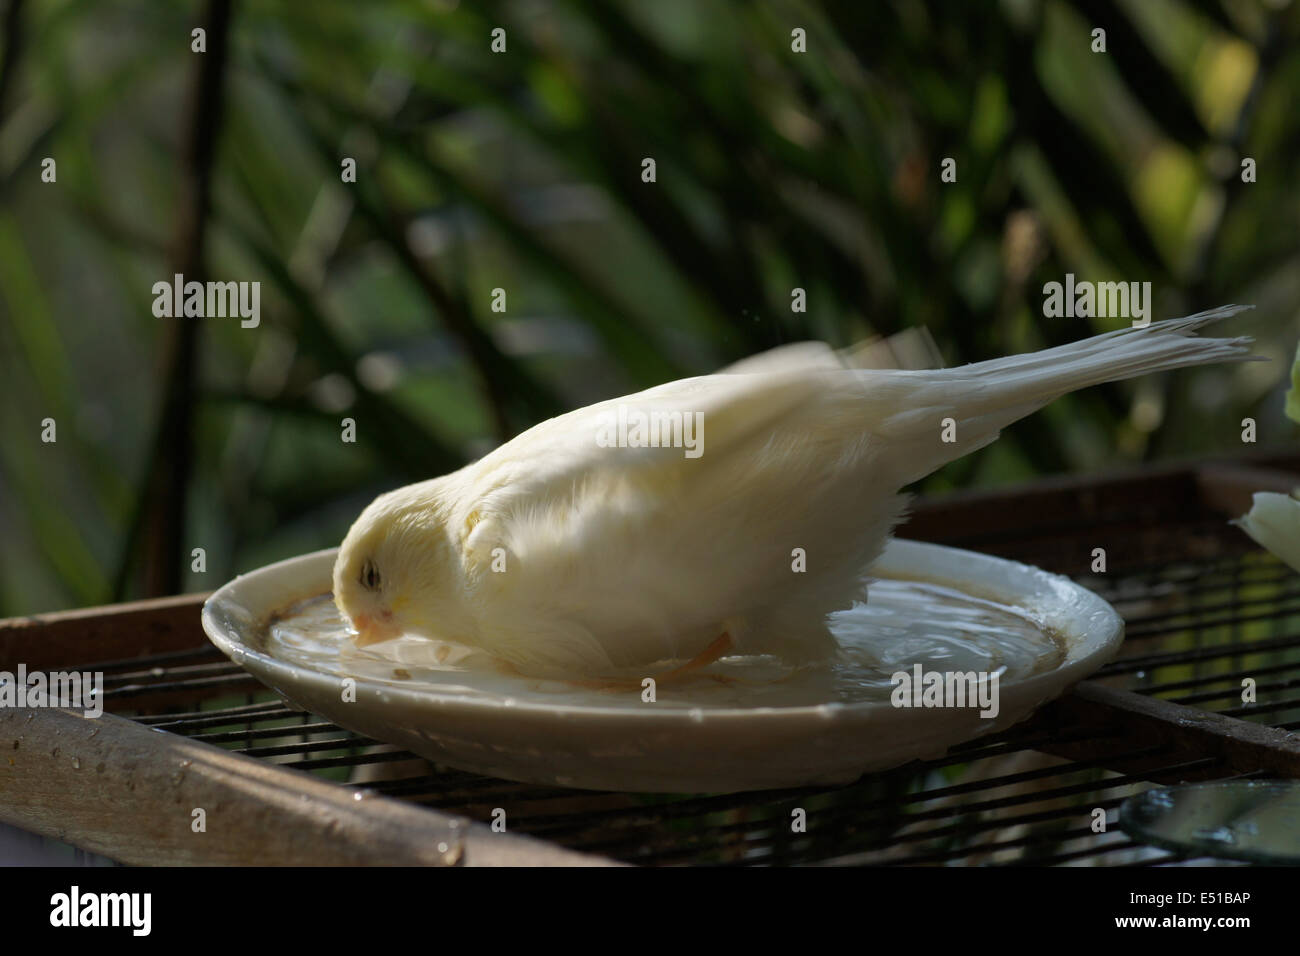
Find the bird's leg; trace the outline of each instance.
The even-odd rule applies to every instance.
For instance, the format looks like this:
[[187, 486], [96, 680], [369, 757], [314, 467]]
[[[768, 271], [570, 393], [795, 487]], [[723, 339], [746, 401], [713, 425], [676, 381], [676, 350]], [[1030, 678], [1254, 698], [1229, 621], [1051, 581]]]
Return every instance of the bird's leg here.
[[[686, 663], [675, 668], [653, 676], [656, 684], [666, 684], [682, 679], [714, 663], [731, 649], [735, 643], [729, 631], [725, 631], [716, 638], [699, 654]], [[636, 680], [607, 680], [603, 681], [573, 682], [585, 686], [603, 690], [629, 690], [640, 691], [642, 687], [641, 682]], [[722, 683], [732, 683], [737, 679], [721, 675], [707, 675]]]
[[[732, 627], [728, 627], [701, 652], [685, 664], [653, 676], [657, 684], [671, 682], [688, 676], [717, 661], [736, 645], [731, 633]], [[639, 679], [600, 678], [596, 679], [568, 679], [563, 681], [573, 686], [602, 691], [641, 691], [642, 685]], [[507, 661], [499, 661], [498, 665], [503, 672], [515, 676], [525, 676]], [[733, 683], [738, 679], [721, 675], [707, 675], [721, 683]]]
[[687, 675], [715, 662], [734, 646], [734, 642], [728, 630], [723, 632], [700, 653], [690, 661], [672, 670], [663, 673], [656, 678], [656, 682], [664, 682]]

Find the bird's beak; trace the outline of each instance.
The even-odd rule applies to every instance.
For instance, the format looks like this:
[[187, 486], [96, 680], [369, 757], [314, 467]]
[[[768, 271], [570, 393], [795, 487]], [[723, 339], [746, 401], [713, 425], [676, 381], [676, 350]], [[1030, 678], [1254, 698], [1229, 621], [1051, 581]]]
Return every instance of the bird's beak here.
[[358, 632], [353, 639], [355, 646], [362, 647], [390, 640], [399, 636], [401, 632], [390, 620], [372, 618], [367, 615], [357, 615], [353, 620], [353, 625]]

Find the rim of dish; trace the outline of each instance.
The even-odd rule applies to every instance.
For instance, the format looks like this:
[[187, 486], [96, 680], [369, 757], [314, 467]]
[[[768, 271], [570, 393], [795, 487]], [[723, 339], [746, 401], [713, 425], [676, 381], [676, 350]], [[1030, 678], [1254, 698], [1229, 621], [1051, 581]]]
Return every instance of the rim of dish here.
[[[640, 710], [595, 704], [549, 703], [517, 695], [492, 693], [478, 698], [439, 690], [397, 686], [353, 676], [357, 689], [418, 705], [440, 704], [464, 708], [506, 709], [521, 713], [532, 712], [549, 717], [576, 715], [641, 721], [686, 718], [693, 722], [744, 719], [805, 719], [822, 721], [897, 710], [886, 700], [851, 702], [830, 701], [812, 705], [733, 707], [714, 708], [673, 703]], [[1117, 651], [1124, 638], [1124, 621], [1112, 606], [1098, 595], [1068, 578], [1021, 562], [942, 545], [903, 539], [890, 539], [879, 561], [887, 561], [889, 547], [939, 552], [1007, 570], [1019, 577], [1026, 576], [1064, 587], [1081, 602], [1074, 616], [1083, 626], [1073, 635], [1086, 654], [1071, 659], [1074, 647], [1066, 647], [1066, 657], [1056, 667], [999, 685], [1000, 695], [1029, 693], [1040, 684], [1059, 684], [1061, 693], [1103, 664]], [[338, 554], [336, 547], [287, 558], [237, 576], [213, 592], [203, 603], [201, 619], [205, 634], [225, 655], [262, 681], [263, 675], [247, 667], [241, 658], [256, 660], [258, 666], [292, 681], [336, 689], [342, 677], [285, 661], [249, 646], [244, 635], [235, 630], [233, 640], [214, 610], [223, 604], [251, 610], [231, 595], [240, 584], [255, 576], [259, 578]], [[265, 612], [256, 618], [265, 621]]]

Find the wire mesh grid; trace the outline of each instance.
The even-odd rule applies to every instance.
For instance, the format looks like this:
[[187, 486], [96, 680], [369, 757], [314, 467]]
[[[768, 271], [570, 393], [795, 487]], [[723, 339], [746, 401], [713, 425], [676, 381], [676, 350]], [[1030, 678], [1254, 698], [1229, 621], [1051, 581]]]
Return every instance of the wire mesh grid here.
[[[959, 746], [944, 757], [866, 776], [848, 787], [726, 795], [647, 795], [582, 791], [510, 782], [437, 766], [287, 705], [212, 648], [95, 664], [105, 675], [107, 708], [148, 725], [353, 786], [487, 822], [498, 807], [506, 811], [510, 828], [569, 848], [637, 864], [955, 864], [1164, 865], [1195, 861], [1136, 844], [1115, 826], [1119, 804], [1160, 780], [1243, 777], [1215, 755], [1192, 759], [1172, 746], [1134, 741], [1124, 721], [1080, 731], [1094, 743], [1104, 739], [1105, 757], [1079, 761], [1042, 752], [1069, 742], [1068, 734], [1032, 720], [1001, 734]], [[1096, 677], [1102, 683], [1290, 730], [1300, 727], [1300, 579], [1251, 543], [1221, 515], [1183, 501], [1147, 502], [1050, 526], [953, 541], [1072, 575], [1113, 603], [1128, 622], [1121, 654]], [[1116, 772], [1128, 758], [1142, 758], [1142, 773]], [[1104, 573], [1091, 573], [1100, 546], [1110, 564]], [[1254, 681], [1255, 702], [1243, 700], [1244, 681]], [[1176, 523], [1164, 510], [1184, 506]]]

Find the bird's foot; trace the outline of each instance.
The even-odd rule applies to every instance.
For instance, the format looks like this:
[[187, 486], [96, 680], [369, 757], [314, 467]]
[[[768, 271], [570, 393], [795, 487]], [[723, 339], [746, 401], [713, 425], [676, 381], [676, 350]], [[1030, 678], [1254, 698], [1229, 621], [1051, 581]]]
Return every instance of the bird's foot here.
[[[657, 685], [676, 682], [694, 676], [706, 677], [716, 682], [727, 685], [740, 682], [740, 678], [718, 674], [696, 675], [697, 672], [715, 662], [736, 645], [729, 632], [724, 632], [695, 657], [684, 664], [670, 670], [651, 676]], [[643, 678], [569, 678], [562, 682], [571, 686], [603, 692], [640, 692], [644, 689]], [[497, 659], [496, 663], [500, 671], [508, 676], [527, 677], [508, 661]]]
[[[657, 685], [672, 683], [694, 676], [697, 672], [715, 662], [733, 648], [735, 643], [729, 632], [724, 632], [699, 654], [686, 663], [670, 670], [651, 676]], [[610, 679], [573, 679], [565, 682], [575, 686], [606, 692], [618, 692], [631, 691], [639, 693], [644, 689], [643, 679]], [[738, 678], [717, 674], [701, 675], [723, 684], [737, 683]]]
[[724, 631], [698, 655], [687, 663], [656, 677], [657, 682], [664, 682], [684, 677], [713, 663], [720, 658], [735, 645], [729, 631]]

